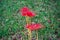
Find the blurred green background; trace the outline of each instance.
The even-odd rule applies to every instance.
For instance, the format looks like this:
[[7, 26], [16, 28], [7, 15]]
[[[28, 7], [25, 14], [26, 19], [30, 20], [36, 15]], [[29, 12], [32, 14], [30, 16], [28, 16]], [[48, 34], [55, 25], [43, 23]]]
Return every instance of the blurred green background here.
[[[39, 38], [39, 40], [60, 40], [60, 0], [0, 0], [0, 39], [8, 40], [12, 40], [8, 38], [11, 36], [12, 34], [12, 36], [16, 34], [14, 33], [20, 32], [21, 34], [21, 31], [25, 30], [26, 31], [24, 27], [26, 23], [25, 21], [25, 17], [22, 17], [19, 12], [19, 11], [22, 7], [26, 6], [36, 13], [37, 15], [33, 18], [32, 19], [33, 22], [38, 23], [42, 23], [45, 27], [45, 28], [38, 30]], [[22, 34], [24, 37], [24, 32]], [[34, 33], [33, 32], [33, 34], [34, 34]]]

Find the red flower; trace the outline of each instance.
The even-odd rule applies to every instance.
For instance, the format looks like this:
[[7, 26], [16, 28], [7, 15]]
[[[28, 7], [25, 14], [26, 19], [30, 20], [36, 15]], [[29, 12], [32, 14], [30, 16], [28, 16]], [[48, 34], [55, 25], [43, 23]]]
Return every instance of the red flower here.
[[32, 30], [37, 30], [41, 28], [42, 28], [42, 24], [29, 24], [31, 25], [26, 25], [26, 28], [31, 30], [34, 31]]
[[24, 7], [20, 10], [21, 12], [22, 17], [23, 16], [27, 16], [32, 17], [36, 15], [26, 7]]

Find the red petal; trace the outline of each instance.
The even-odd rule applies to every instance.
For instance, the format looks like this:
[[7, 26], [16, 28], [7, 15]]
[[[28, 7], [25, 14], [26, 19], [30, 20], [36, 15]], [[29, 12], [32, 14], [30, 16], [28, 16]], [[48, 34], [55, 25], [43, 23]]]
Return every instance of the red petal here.
[[27, 15], [30, 17], [36, 16], [35, 15], [33, 12], [29, 11], [28, 10]]
[[27, 14], [27, 11], [30, 10], [26, 7], [25, 7], [21, 8], [20, 12], [21, 10], [21, 15], [24, 16], [28, 15]]
[[27, 16], [32, 17], [36, 15], [27, 8], [28, 7], [24, 7], [20, 10], [21, 12], [22, 17], [23, 16]]
[[32, 25], [27, 25], [26, 28], [32, 30], [37, 30], [43, 27], [42, 26], [41, 24], [30, 24]]

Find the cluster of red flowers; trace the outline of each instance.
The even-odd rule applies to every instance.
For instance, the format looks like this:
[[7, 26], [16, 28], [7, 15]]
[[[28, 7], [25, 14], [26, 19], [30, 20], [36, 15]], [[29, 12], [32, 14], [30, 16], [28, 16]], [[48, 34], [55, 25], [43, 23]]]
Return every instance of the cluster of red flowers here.
[[34, 24], [30, 24], [26, 25], [26, 28], [31, 30], [31, 31], [40, 29], [41, 27], [42, 29], [42, 24], [38, 24], [32, 23]]
[[21, 10], [21, 15], [24, 16], [32, 17], [36, 15], [26, 7], [23, 7]]
[[[22, 17], [23, 16], [34, 17], [36, 14], [31, 11], [29, 11], [31, 10], [26, 7], [24, 7], [20, 10], [21, 12]], [[26, 25], [26, 28], [32, 30], [36, 30], [42, 28], [42, 24], [31, 24], [33, 23]]]

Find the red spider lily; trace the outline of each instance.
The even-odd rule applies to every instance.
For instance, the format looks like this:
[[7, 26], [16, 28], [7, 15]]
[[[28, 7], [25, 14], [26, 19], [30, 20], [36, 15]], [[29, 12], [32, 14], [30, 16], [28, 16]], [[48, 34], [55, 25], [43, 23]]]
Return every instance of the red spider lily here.
[[31, 25], [26, 25], [26, 28], [31, 30], [31, 31], [40, 29], [41, 27], [42, 29], [42, 24], [29, 24]]
[[19, 11], [21, 11], [21, 15], [24, 16], [32, 17], [36, 15], [26, 7], [24, 7]]

